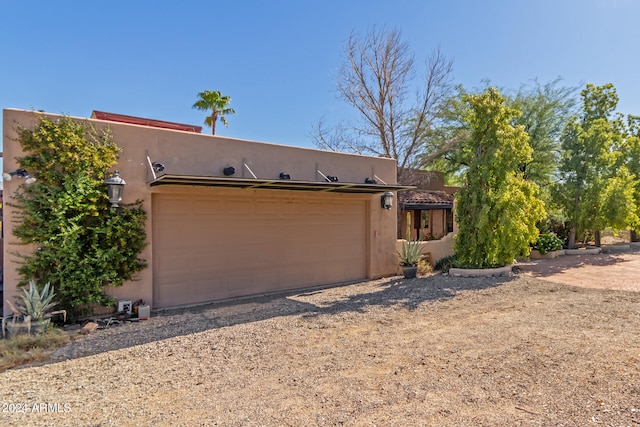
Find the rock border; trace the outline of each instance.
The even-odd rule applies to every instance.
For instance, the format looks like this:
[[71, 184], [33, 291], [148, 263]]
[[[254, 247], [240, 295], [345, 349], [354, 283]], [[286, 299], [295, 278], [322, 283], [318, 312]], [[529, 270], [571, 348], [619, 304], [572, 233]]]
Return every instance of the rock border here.
[[589, 254], [589, 255], [601, 253], [602, 249], [600, 248], [582, 248], [580, 249], [565, 249], [565, 255], [582, 255]]
[[621, 244], [603, 245], [602, 249], [602, 253], [607, 254], [623, 253], [626, 252], [630, 251], [632, 247], [633, 246], [629, 243], [630, 244]]
[[512, 263], [503, 267], [495, 268], [478, 269], [456, 268], [449, 268], [449, 275], [459, 277], [508, 277], [513, 275], [512, 270]]

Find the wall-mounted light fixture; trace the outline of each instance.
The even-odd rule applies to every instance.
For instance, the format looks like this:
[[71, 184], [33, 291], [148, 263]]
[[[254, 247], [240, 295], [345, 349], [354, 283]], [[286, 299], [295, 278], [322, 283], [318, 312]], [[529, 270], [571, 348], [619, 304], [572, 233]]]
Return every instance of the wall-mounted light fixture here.
[[392, 192], [386, 192], [382, 194], [381, 199], [381, 207], [385, 209], [389, 210], [392, 208], [394, 195]]
[[279, 178], [282, 180], [290, 180], [291, 178], [289, 174], [284, 172], [282, 172], [279, 174]]
[[11, 181], [14, 176], [15, 176], [19, 178], [24, 178], [26, 184], [31, 184], [37, 182], [36, 178], [30, 176], [26, 170], [22, 168], [20, 168], [12, 172], [7, 173], [3, 173], [3, 180], [7, 181]]
[[377, 180], [373, 178], [366, 177], [364, 183], [367, 184], [377, 184]]
[[226, 176], [230, 176], [234, 175], [236, 171], [234, 167], [232, 166], [230, 166], [223, 169], [223, 174]]
[[126, 183], [119, 175], [117, 169], [111, 176], [104, 181], [104, 184], [107, 185], [107, 189], [109, 201], [111, 203], [111, 207], [115, 208], [119, 207], [119, 203], [122, 199], [123, 190]]
[[154, 172], [159, 173], [163, 172], [165, 169], [165, 165], [161, 163], [157, 162], [153, 162], [152, 165]]

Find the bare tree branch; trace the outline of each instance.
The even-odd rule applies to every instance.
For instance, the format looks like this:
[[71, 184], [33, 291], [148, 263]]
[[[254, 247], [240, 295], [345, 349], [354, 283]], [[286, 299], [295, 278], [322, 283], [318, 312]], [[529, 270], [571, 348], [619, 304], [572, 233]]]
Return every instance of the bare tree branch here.
[[321, 122], [314, 130], [314, 139], [317, 145], [331, 149], [342, 149], [363, 154], [372, 154], [394, 158], [398, 161], [399, 170], [419, 164], [428, 140], [450, 94], [450, 78], [453, 68], [453, 62], [446, 58], [438, 48], [425, 63], [425, 73], [422, 88], [416, 94], [415, 103], [410, 103], [406, 96], [415, 74], [414, 58], [407, 43], [402, 40], [400, 31], [396, 29], [385, 31], [373, 27], [363, 38], [352, 32], [344, 47], [344, 62], [339, 70], [337, 81], [339, 97], [358, 111], [359, 121], [354, 124], [342, 123], [334, 128], [332, 134]]

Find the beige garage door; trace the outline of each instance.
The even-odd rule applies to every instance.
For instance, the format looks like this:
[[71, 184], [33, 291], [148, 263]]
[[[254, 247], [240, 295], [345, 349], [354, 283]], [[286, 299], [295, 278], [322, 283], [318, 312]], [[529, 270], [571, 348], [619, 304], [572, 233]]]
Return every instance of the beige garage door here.
[[366, 204], [363, 199], [349, 198], [328, 194], [299, 192], [243, 191], [237, 196], [154, 194], [153, 199], [153, 239], [154, 307], [162, 307], [195, 303], [240, 296], [362, 279], [366, 278]]

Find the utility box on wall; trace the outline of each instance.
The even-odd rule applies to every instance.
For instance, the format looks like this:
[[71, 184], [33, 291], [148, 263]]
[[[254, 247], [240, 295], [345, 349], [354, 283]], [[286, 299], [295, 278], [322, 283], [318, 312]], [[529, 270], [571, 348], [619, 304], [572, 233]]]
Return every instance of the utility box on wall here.
[[120, 313], [125, 313], [125, 314], [130, 316], [132, 313], [132, 301], [128, 300], [119, 300], [118, 303], [118, 308], [117, 312]]

